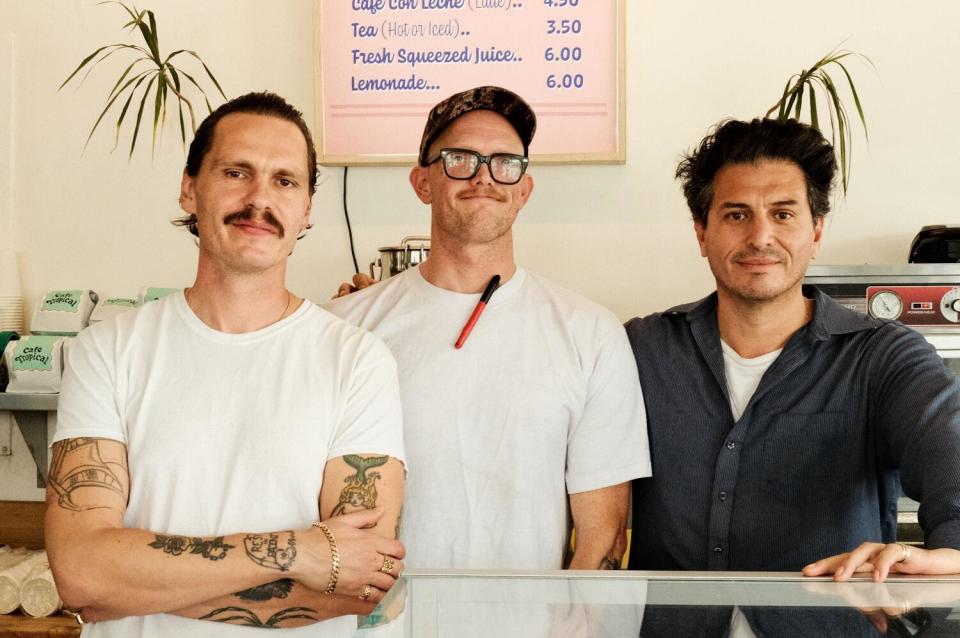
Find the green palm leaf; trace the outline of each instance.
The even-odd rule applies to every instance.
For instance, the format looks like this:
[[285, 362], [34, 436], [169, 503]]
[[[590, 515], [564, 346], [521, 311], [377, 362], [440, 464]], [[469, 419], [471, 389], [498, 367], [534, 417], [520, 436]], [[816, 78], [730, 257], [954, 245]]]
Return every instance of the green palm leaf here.
[[840, 163], [843, 189], [846, 193], [849, 183], [849, 169], [848, 142], [852, 142], [852, 135], [849, 128], [849, 119], [846, 110], [833, 82], [829, 75], [821, 71], [820, 78], [828, 93], [833, 104], [836, 115], [837, 138], [839, 142]]
[[214, 76], [210, 70], [196, 52], [189, 50], [183, 51], [191, 55], [197, 59], [200, 63], [207, 74], [208, 77], [218, 90], [223, 98], [226, 99], [226, 96], [223, 91], [219, 83]]
[[849, 89], [865, 138], [869, 144], [868, 128], [862, 103], [851, 74], [847, 67], [848, 59], [857, 58], [876, 68], [866, 56], [845, 50], [832, 50], [822, 57], [811, 67], [791, 76], [784, 87], [779, 100], [767, 110], [765, 117], [771, 117], [775, 111], [777, 120], [792, 118], [801, 120], [804, 114], [804, 93], [807, 98], [807, 110], [811, 126], [822, 131], [817, 94], [825, 95], [830, 126], [829, 135], [839, 160], [843, 193], [847, 192], [850, 180], [853, 134], [850, 118], [838, 85], [831, 76], [828, 69], [832, 65], [839, 68], [845, 79], [844, 86]]
[[166, 86], [165, 82], [161, 80], [157, 83], [156, 92], [154, 103], [154, 111], [151, 144], [151, 153], [154, 154], [156, 147], [158, 123], [160, 120], [160, 116], [163, 104], [163, 90]]
[[[84, 144], [84, 149], [86, 147], [103, 118], [109, 110], [112, 105], [122, 93], [122, 90], [114, 95], [109, 100], [92, 127]], [[130, 80], [124, 88], [132, 82], [132, 79]], [[150, 71], [146, 71], [145, 73], [150, 73]]]
[[99, 48], [85, 58], [65, 80], [61, 84], [58, 88], [58, 90], [62, 89], [70, 80], [92, 60], [103, 51], [107, 49], [111, 49], [116, 47], [123, 48], [138, 48], [125, 44], [111, 44]]
[[[199, 88], [199, 85], [193, 77], [184, 71], [180, 69], [180, 73], [185, 77], [195, 86]], [[204, 99], [205, 99], [208, 112], [212, 112], [211, 105], [207, 99], [206, 94], [203, 94]]]
[[118, 48], [115, 48], [109, 52], [104, 54], [89, 66], [80, 81], [81, 84], [86, 81], [87, 77], [92, 73], [94, 69], [110, 57], [116, 53], [125, 50], [133, 50], [144, 55], [138, 60], [151, 62], [152, 61], [149, 56], [149, 52], [138, 46], [124, 45]]
[[854, 83], [850, 74], [845, 65], [844, 65], [838, 61], [836, 63], [843, 72], [847, 79], [850, 90], [862, 125], [864, 130], [865, 137], [869, 140], [869, 133], [862, 106]]
[[108, 99], [113, 96], [115, 92], [117, 92], [121, 84], [126, 78], [135, 66], [139, 63], [144, 61], [144, 58], [139, 58], [132, 63], [126, 68], [112, 88], [108, 95]]
[[152, 86], [157, 78], [155, 74], [150, 80], [143, 94], [136, 117], [136, 121], [131, 143], [130, 151], [128, 158], [132, 157], [140, 127], [145, 104], [147, 99], [150, 94]]
[[137, 81], [133, 88], [132, 88], [126, 101], [116, 122], [116, 133], [113, 151], [118, 146], [122, 124], [122, 123], [137, 89], [150, 74], [152, 70], [141, 73], [138, 77]]
[[[183, 101], [178, 98], [177, 101], [178, 111], [179, 127], [182, 145], [185, 147], [186, 143], [186, 138], [183, 114]], [[178, 73], [173, 66], [168, 66], [168, 70], [172, 78], [174, 84], [175, 90], [179, 93], [181, 89], [181, 85]]]
[[157, 27], [155, 17], [153, 11], [147, 11], [147, 14], [149, 22], [149, 28], [147, 32], [149, 36], [148, 42], [157, 62], [160, 63], [160, 55], [159, 51]]
[[799, 89], [796, 93], [796, 97], [797, 97], [794, 114], [794, 119], [800, 119], [802, 110], [804, 92], [803, 88], [805, 84], [798, 84]]
[[786, 101], [794, 75], [790, 77], [785, 85], [783, 93], [779, 102], [767, 112], [766, 117], [769, 117], [770, 113], [779, 105], [779, 110], [777, 119], [783, 119], [786, 111]]

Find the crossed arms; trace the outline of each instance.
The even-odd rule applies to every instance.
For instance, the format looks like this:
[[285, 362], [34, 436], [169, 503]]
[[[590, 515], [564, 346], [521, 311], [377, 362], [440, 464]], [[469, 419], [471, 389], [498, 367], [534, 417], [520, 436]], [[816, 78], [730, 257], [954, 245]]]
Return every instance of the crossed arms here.
[[[349, 455], [327, 461], [319, 501], [320, 514], [335, 537], [342, 558], [335, 595], [323, 594], [330, 582], [332, 562], [330, 545], [322, 530], [315, 528], [239, 533], [215, 537], [189, 537], [123, 527], [130, 482], [125, 445], [108, 439], [76, 438], [54, 443], [47, 497], [45, 529], [47, 547], [58, 588], [67, 607], [79, 610], [86, 621], [108, 620], [133, 615], [168, 613], [205, 620], [266, 627], [294, 627], [346, 614], [368, 614], [402, 571], [403, 546], [395, 539], [402, 500], [403, 470], [401, 462], [385, 456]], [[373, 590], [365, 601], [358, 598], [368, 584]], [[387, 558], [395, 562], [389, 573], [382, 569]]]

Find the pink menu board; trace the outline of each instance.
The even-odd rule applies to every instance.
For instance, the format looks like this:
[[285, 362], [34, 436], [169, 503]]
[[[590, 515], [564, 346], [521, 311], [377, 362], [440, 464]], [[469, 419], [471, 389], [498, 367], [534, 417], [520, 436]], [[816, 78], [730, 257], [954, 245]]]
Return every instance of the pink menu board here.
[[538, 117], [538, 128], [530, 150], [534, 161], [560, 163], [613, 163], [625, 161], [624, 99], [624, 0], [315, 0], [315, 58], [317, 62], [317, 135], [319, 162], [329, 165], [385, 165], [414, 163], [427, 113], [432, 106], [449, 95], [474, 86], [496, 84], [515, 91], [531, 104]]

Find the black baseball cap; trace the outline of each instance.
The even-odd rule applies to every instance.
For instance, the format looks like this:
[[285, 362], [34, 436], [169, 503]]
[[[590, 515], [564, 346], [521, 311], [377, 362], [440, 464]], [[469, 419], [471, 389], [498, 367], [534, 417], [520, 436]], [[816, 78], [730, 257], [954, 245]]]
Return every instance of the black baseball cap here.
[[454, 119], [468, 112], [480, 110], [488, 110], [500, 114], [508, 120], [516, 131], [524, 146], [524, 155], [528, 155], [528, 150], [536, 129], [536, 117], [530, 106], [516, 94], [504, 88], [495, 86], [482, 86], [463, 91], [447, 98], [433, 107], [428, 116], [419, 151], [419, 165], [426, 166], [428, 159], [427, 154], [430, 146]]

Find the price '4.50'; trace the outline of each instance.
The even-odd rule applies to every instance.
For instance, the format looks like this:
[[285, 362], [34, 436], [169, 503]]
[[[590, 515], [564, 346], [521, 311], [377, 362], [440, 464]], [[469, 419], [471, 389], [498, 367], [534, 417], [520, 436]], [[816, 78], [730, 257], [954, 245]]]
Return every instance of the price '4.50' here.
[[579, 4], [579, 0], [544, 0], [544, 5], [548, 7], [554, 8], [577, 7]]

